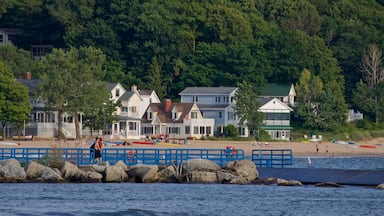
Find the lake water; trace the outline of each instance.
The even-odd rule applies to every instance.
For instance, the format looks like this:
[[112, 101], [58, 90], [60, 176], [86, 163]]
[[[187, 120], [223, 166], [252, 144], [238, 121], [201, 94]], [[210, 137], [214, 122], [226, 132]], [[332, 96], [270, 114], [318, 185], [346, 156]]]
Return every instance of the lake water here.
[[[247, 215], [336, 215], [375, 215], [380, 216], [384, 215], [384, 191], [369, 187], [346, 186], [341, 188], [324, 188], [312, 186], [294, 187], [251, 185], [196, 184], [134, 184], [130, 183], [70, 184], [46, 184], [30, 183], [10, 184], [0, 184], [0, 215], [108, 215], [129, 215], [146, 216], [183, 215], [187, 216], [202, 215], [234, 215], [238, 216]], [[355, 158], [312, 158], [312, 168], [382, 169], [384, 172], [384, 158]], [[293, 167], [307, 166], [305, 158], [295, 158]]]

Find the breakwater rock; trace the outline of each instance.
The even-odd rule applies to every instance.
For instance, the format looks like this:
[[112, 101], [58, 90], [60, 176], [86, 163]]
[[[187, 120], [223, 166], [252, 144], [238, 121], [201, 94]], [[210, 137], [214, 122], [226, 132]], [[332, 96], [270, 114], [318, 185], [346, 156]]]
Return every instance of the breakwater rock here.
[[113, 165], [106, 162], [91, 165], [84, 167], [79, 167], [67, 161], [63, 162], [61, 167], [52, 168], [33, 161], [29, 163], [27, 167], [22, 167], [18, 161], [13, 158], [8, 160], [0, 161], [0, 182], [43, 182], [50, 183], [73, 182], [85, 183], [114, 182], [157, 183], [155, 182], [172, 183], [218, 183], [241, 184], [248, 184], [258, 178], [258, 172], [255, 164], [251, 160], [231, 161], [226, 166], [222, 167], [211, 161], [204, 159], [191, 159], [182, 164], [175, 164], [167, 166], [148, 165], [140, 164], [129, 166], [120, 161]]

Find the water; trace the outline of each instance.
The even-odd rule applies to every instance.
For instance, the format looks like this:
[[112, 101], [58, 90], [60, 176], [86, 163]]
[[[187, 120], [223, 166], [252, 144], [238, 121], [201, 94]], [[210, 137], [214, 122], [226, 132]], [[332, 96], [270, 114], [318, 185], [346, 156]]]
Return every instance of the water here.
[[[238, 216], [265, 215], [293, 215], [297, 216], [304, 215], [376, 215], [380, 216], [384, 215], [384, 208], [382, 204], [384, 197], [384, 191], [369, 187], [346, 186], [342, 188], [324, 188], [312, 186], [292, 187], [252, 185], [195, 184], [134, 184], [130, 183], [72, 184], [53, 184], [24, 183], [20, 184], [0, 184], [0, 215], [18, 215], [22, 216], [29, 215], [129, 215], [148, 216], [183, 215], [187, 216], [204, 215], [234, 215]], [[330, 164], [334, 168], [343, 168], [384, 169], [384, 158], [312, 158], [312, 165], [321, 168], [330, 168]], [[305, 158], [295, 158], [295, 167], [306, 166]]]

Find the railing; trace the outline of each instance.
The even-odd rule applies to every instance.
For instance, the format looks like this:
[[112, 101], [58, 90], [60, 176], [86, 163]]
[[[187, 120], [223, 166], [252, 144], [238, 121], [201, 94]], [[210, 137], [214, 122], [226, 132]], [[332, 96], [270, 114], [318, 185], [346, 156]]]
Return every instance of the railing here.
[[[233, 160], [244, 160], [244, 151], [241, 149], [237, 149], [229, 154], [225, 149], [147, 149], [105, 148], [102, 150], [103, 161], [108, 161], [111, 165], [121, 160], [127, 165], [142, 164], [168, 165], [173, 164], [179, 164], [190, 159], [199, 158], [211, 160], [222, 166]], [[0, 160], [10, 159], [13, 158], [21, 162], [28, 164], [31, 160], [42, 160], [54, 157], [63, 159], [77, 165], [88, 165], [94, 163], [94, 153], [88, 148], [0, 148]]]
[[259, 167], [279, 167], [283, 168], [283, 167], [288, 165], [292, 165], [292, 150], [290, 149], [273, 149], [265, 150], [267, 149], [264, 149], [260, 150], [252, 150], [252, 161]]

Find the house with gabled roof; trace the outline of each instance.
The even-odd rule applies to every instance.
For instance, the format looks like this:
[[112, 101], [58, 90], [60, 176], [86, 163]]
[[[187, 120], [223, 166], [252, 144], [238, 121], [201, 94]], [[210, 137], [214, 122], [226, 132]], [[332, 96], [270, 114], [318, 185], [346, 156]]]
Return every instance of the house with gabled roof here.
[[182, 103], [196, 103], [202, 114], [206, 118], [211, 118], [215, 119], [215, 134], [218, 135], [223, 133], [222, 128], [231, 125], [237, 127], [239, 132], [240, 136], [247, 137], [249, 133], [248, 128], [239, 124], [239, 119], [234, 110], [234, 103], [235, 93], [237, 89], [236, 87], [188, 87], [179, 93]]
[[131, 86], [131, 90], [127, 91], [120, 83], [108, 83], [107, 88], [111, 95], [111, 99], [116, 102], [118, 99], [121, 103], [121, 107], [118, 107], [115, 113], [118, 117], [118, 121], [114, 122], [108, 129], [108, 133], [111, 139], [140, 139], [141, 133], [140, 134], [141, 126], [141, 118], [151, 101], [154, 103], [159, 103], [160, 101], [157, 96], [156, 92], [148, 90], [138, 90], [136, 85]]
[[259, 97], [264, 98], [277, 98], [284, 103], [292, 107], [296, 106], [295, 105], [295, 102], [296, 92], [293, 84], [284, 83], [286, 84], [278, 83], [266, 83], [262, 88]]
[[292, 128], [290, 125], [290, 113], [294, 110], [286, 104], [281, 101], [277, 98], [257, 98], [260, 106], [258, 110], [264, 114], [263, 125], [262, 123], [261, 129], [265, 130], [269, 134], [272, 139], [283, 140], [290, 140], [291, 133], [290, 132]]
[[146, 136], [161, 135], [165, 135], [172, 139], [184, 139], [192, 137], [195, 138], [200, 138], [206, 136], [213, 136], [214, 119], [208, 118], [204, 118], [199, 109], [196, 103], [173, 103], [170, 99], [166, 99], [164, 103], [151, 103], [148, 107], [142, 119], [142, 135]]
[[[32, 74], [28, 71], [24, 79], [16, 79], [16, 81], [28, 88], [28, 94], [32, 108], [30, 115], [30, 120], [23, 125], [22, 133], [20, 133], [18, 129], [14, 128], [10, 128], [10, 136], [17, 136], [21, 135], [26, 136], [32, 136], [42, 138], [52, 138], [58, 136], [58, 127], [57, 129], [58, 116], [57, 111], [53, 111], [48, 109], [44, 103], [38, 98], [34, 94], [41, 80], [37, 79], [32, 79]], [[62, 128], [64, 135], [67, 139], [71, 139], [75, 138], [76, 130], [73, 116], [69, 113], [63, 113], [62, 118]], [[80, 125], [82, 122], [82, 118], [80, 116]], [[80, 134], [82, 134], [82, 128], [80, 128]]]

